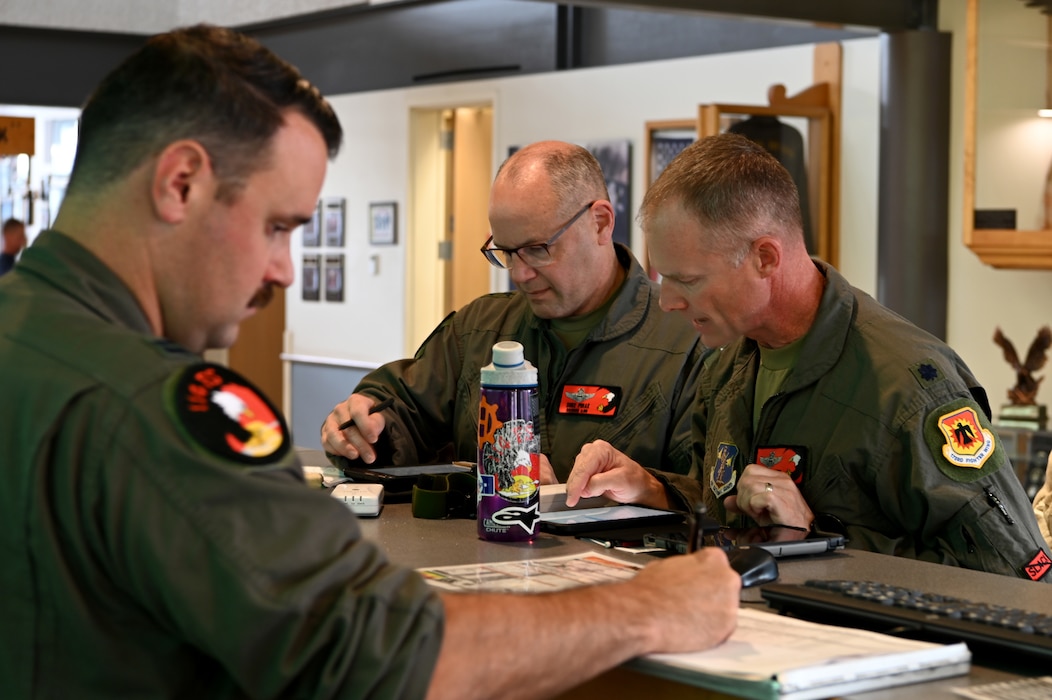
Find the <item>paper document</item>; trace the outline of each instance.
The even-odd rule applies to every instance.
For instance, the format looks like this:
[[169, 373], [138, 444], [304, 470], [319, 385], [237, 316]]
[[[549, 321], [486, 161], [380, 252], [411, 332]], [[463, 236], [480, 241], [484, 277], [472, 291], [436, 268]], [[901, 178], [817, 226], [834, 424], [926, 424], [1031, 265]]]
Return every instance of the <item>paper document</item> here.
[[508, 592], [547, 592], [581, 586], [628, 579], [634, 576], [642, 566], [597, 553], [583, 553], [569, 556], [484, 564], [426, 568], [418, 570], [430, 584], [443, 589], [465, 591]]

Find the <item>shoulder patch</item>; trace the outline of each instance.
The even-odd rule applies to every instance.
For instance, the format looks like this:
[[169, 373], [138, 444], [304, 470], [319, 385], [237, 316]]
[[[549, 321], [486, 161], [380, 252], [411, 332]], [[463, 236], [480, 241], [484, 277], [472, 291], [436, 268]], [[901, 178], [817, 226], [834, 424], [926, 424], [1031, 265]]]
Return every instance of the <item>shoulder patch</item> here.
[[168, 380], [165, 388], [167, 409], [183, 433], [198, 447], [209, 453], [231, 461], [249, 465], [270, 464], [284, 457], [290, 448], [289, 432], [283, 416], [267, 398], [247, 380], [228, 368], [210, 363], [199, 363], [181, 369]]
[[1046, 553], [1042, 550], [1038, 550], [1032, 559], [1023, 568], [1024, 574], [1033, 581], [1037, 581], [1043, 578], [1052, 567], [1052, 561]]
[[944, 475], [957, 482], [970, 483], [998, 470], [1005, 462], [1004, 452], [1000, 447], [992, 429], [987, 423], [985, 418], [968, 399], [960, 399], [941, 406], [929, 413], [925, 421], [925, 438], [934, 460]]
[[911, 373], [921, 386], [926, 387], [930, 386], [944, 379], [943, 374], [939, 371], [938, 366], [933, 360], [929, 358], [913, 365], [909, 369]]

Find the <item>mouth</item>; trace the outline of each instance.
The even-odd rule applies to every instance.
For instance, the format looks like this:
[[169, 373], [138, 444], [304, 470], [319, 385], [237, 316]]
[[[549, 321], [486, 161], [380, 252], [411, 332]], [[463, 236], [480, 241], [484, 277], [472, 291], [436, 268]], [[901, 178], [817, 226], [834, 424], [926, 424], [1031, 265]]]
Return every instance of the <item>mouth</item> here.
[[268, 305], [273, 297], [274, 293], [273, 284], [266, 284], [257, 291], [253, 296], [248, 305], [248, 308], [253, 309], [262, 309]]

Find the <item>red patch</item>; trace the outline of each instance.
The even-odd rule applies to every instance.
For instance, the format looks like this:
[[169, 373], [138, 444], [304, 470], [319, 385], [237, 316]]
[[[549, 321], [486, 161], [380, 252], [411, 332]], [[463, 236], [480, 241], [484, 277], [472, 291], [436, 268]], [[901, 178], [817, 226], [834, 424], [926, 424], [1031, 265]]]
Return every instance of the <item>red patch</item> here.
[[622, 387], [610, 386], [584, 385], [564, 385], [560, 396], [559, 413], [570, 415], [587, 415], [611, 418], [616, 414], [622, 395]]
[[800, 485], [803, 480], [806, 463], [806, 449], [798, 446], [775, 446], [757, 448], [756, 463], [773, 470], [784, 472], [790, 476], [795, 484]]
[[1052, 561], [1049, 557], [1043, 550], [1040, 550], [1023, 569], [1027, 577], [1034, 581], [1037, 581], [1044, 577], [1052, 566]]

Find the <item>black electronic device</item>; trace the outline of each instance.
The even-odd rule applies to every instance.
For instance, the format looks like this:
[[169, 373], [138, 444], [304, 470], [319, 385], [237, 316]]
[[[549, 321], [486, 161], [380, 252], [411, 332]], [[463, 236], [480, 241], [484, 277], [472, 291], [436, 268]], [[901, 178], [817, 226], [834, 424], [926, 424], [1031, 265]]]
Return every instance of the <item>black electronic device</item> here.
[[685, 519], [683, 513], [658, 509], [635, 505], [616, 505], [612, 506], [558, 511], [541, 513], [540, 524], [542, 531], [560, 535], [575, 535], [602, 532], [607, 533], [615, 529], [624, 529], [680, 523]]
[[965, 641], [973, 652], [1006, 654], [1012, 657], [1022, 654], [1052, 662], [1052, 615], [1034, 612], [869, 581], [833, 580], [809, 580], [802, 584], [770, 584], [760, 590], [767, 603], [780, 612], [815, 621], [854, 626], [941, 642]]
[[[699, 546], [718, 546], [728, 550], [745, 546], [762, 548], [779, 558], [827, 553], [844, 547], [847, 539], [843, 536], [814, 530], [808, 531], [797, 528], [778, 525], [747, 528], [731, 528], [701, 524]], [[661, 548], [677, 553], [688, 552], [687, 536], [675, 534], [668, 536], [656, 534], [646, 538], [645, 546]]]
[[727, 552], [730, 565], [740, 576], [742, 587], [750, 587], [768, 583], [776, 580], [779, 576], [777, 559], [772, 553], [760, 547], [743, 546], [734, 548]]
[[475, 469], [473, 464], [464, 462], [423, 465], [392, 466], [371, 468], [345, 467], [342, 471], [349, 480], [355, 482], [374, 483], [383, 485], [388, 494], [410, 493], [419, 476], [424, 475], [429, 475], [459, 473], [470, 473]]

